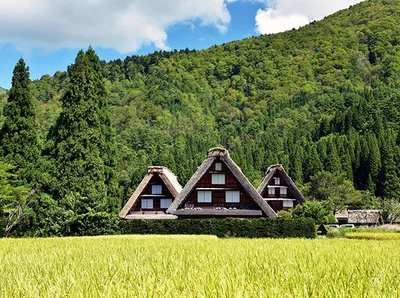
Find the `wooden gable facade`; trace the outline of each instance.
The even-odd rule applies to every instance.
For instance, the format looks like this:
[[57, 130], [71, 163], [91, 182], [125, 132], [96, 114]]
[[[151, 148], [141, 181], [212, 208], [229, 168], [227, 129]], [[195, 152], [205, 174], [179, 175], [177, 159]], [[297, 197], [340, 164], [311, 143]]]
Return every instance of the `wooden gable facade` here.
[[221, 148], [214, 148], [209, 150], [208, 155], [206, 159], [191, 178], [177, 198], [166, 212], [181, 217], [262, 217], [264, 216], [276, 217], [276, 214], [257, 192], [244, 175], [241, 170], [230, 157], [228, 150]]
[[149, 167], [147, 175], [145, 176], [120, 213], [120, 217], [126, 219], [174, 219], [177, 217], [166, 213], [167, 210], [178, 195], [182, 188], [176, 177], [168, 168], [159, 166], [152, 166], [154, 167]]
[[305, 200], [303, 196], [292, 180], [288, 175], [284, 169], [282, 165], [273, 165], [268, 168], [265, 176], [257, 190], [257, 191], [275, 212], [282, 210], [289, 210], [294, 207], [305, 202]]

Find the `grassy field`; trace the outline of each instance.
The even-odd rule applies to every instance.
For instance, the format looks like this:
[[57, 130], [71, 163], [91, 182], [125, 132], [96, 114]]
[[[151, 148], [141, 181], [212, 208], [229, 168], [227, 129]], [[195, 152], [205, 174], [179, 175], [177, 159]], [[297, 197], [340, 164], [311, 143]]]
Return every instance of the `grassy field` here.
[[400, 246], [397, 241], [387, 240], [382, 241], [342, 239], [317, 239], [313, 240], [299, 239], [220, 239], [210, 236], [112, 236], [106, 237], [35, 239], [0, 239], [0, 297], [400, 297]]

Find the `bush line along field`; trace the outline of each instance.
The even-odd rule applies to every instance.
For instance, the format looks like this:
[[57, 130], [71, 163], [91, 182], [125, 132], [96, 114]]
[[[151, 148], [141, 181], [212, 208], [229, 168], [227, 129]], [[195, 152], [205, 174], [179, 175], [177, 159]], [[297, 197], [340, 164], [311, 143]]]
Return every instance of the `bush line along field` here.
[[71, 238], [27, 239], [0, 239], [0, 297], [175, 297], [381, 297], [398, 297], [400, 287], [400, 259], [400, 248], [395, 241], [332, 240], [282, 239], [219, 239], [213, 236], [111, 236]]
[[355, 239], [375, 240], [400, 240], [400, 233], [386, 232], [387, 233], [377, 232], [378, 233], [370, 232], [349, 232], [351, 233], [346, 233], [346, 238]]
[[[122, 234], [165, 234], [170, 235], [174, 234], [207, 235], [214, 235], [218, 237], [271, 238], [315, 238], [316, 234], [315, 225], [313, 220], [309, 218], [288, 219], [282, 218], [275, 219], [265, 218], [241, 219], [228, 218], [224, 219], [214, 219], [198, 219], [172, 220], [136, 220], [120, 221], [118, 231]], [[80, 234], [86, 236], [103, 234], [102, 231], [94, 230], [86, 232], [93, 232], [90, 234]]]

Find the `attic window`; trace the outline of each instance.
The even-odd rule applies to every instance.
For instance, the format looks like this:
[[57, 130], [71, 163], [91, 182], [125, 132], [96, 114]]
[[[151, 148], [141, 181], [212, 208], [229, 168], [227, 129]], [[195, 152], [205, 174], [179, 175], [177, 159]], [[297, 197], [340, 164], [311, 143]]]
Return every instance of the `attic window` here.
[[275, 195], [275, 188], [268, 188], [268, 194], [271, 195]]
[[280, 190], [280, 194], [283, 195], [287, 195], [287, 188], [281, 188]]
[[153, 199], [142, 199], [141, 202], [141, 208], [144, 209], [153, 209]]
[[162, 185], [158, 185], [154, 184], [156, 185], [152, 185], [151, 193], [154, 194], [162, 194]]
[[280, 185], [280, 177], [274, 177], [274, 185]]
[[218, 184], [220, 185], [225, 184], [225, 174], [212, 174], [212, 184]]
[[215, 171], [221, 171], [222, 169], [222, 163], [215, 163]]
[[197, 194], [197, 202], [200, 203], [211, 203], [212, 201], [212, 192], [210, 191], [198, 191]]

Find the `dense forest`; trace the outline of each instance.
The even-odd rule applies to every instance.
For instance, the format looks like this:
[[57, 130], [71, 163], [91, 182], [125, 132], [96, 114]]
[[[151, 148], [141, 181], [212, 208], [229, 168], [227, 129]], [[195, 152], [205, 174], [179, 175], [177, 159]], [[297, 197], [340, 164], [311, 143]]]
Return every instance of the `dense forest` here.
[[[310, 198], [318, 196], [312, 189], [316, 182], [330, 177], [359, 191], [360, 200], [354, 205], [359, 208], [373, 208], [387, 200], [400, 200], [400, 29], [400, 0], [369, 0], [299, 29], [278, 34], [258, 36], [201, 50], [160, 51], [146, 56], [132, 56], [108, 62], [100, 61], [92, 49], [79, 53], [76, 62], [67, 69], [28, 83], [29, 78], [24, 79], [34, 116], [33, 123], [21, 122], [34, 134], [22, 135], [20, 140], [11, 140], [8, 147], [2, 143], [3, 169], [11, 184], [18, 180], [24, 189], [20, 195], [29, 201], [29, 213], [15, 230], [28, 231], [35, 235], [64, 233], [72, 227], [65, 222], [85, 219], [90, 214], [115, 214], [141, 180], [149, 165], [169, 166], [183, 186], [205, 157], [208, 149], [218, 145], [229, 149], [233, 158], [254, 185], [258, 185], [270, 164], [282, 163], [293, 179]], [[8, 93], [0, 89], [2, 140], [9, 129], [7, 121], [23, 111], [11, 112], [11, 99], [24, 92], [19, 85]], [[30, 154], [19, 153], [26, 145]], [[21, 70], [14, 77], [21, 76]]]

